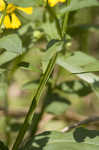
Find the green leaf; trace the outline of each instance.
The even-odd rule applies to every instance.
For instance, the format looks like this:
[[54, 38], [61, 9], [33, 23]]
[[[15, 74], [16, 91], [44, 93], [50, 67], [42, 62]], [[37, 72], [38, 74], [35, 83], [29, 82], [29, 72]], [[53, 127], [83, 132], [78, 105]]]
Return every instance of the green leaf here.
[[74, 94], [76, 94], [80, 96], [85, 96], [92, 92], [92, 90], [90, 86], [88, 86], [90, 85], [86, 83], [81, 80], [74, 80], [70, 81], [67, 81], [60, 84], [57, 88], [62, 90], [63, 91], [67, 94], [67, 93], [71, 95]]
[[[63, 97], [58, 94], [54, 93], [51, 93], [49, 92], [46, 97], [45, 103], [46, 101], [46, 106], [45, 110], [47, 113], [51, 113], [55, 115], [60, 115], [64, 113], [70, 105], [69, 99], [68, 101], [67, 99]], [[58, 109], [55, 109], [56, 108]]]
[[12, 34], [5, 36], [1, 38], [0, 39], [0, 48], [2, 48], [10, 52], [15, 53], [22, 54], [23, 50], [22, 48], [22, 44], [21, 40], [17, 34]]
[[[71, 65], [81, 67], [85, 66], [91, 62], [92, 63], [96, 61], [96, 59], [90, 56], [89, 56], [86, 54], [82, 52], [78, 51], [79, 52], [72, 53], [70, 57], [66, 58], [66, 62]], [[78, 72], [73, 72], [76, 73]]]
[[[49, 113], [56, 115], [60, 115], [64, 113], [68, 107], [68, 106], [69, 105], [64, 102], [63, 102], [59, 101], [61, 102], [55, 101], [54, 101], [49, 105], [48, 106], [45, 110], [48, 114]], [[56, 108], [58, 109], [55, 109]]]
[[92, 84], [93, 83], [96, 81], [99, 81], [99, 77], [98, 77], [95, 75], [91, 73], [84, 73], [88, 71], [86, 70], [88, 69], [84, 70], [84, 66], [86, 66], [90, 64], [88, 63], [92, 63], [96, 62], [96, 59], [81, 52], [76, 52], [74, 53], [70, 56], [67, 58], [67, 56], [59, 56], [57, 60], [57, 64], [59, 65], [70, 72], [73, 73], [80, 78], [85, 81]]
[[86, 71], [84, 72], [94, 72], [99, 71], [99, 61], [94, 61], [96, 62], [90, 63], [87, 65], [82, 68]]
[[20, 55], [18, 53], [14, 53], [6, 51], [4, 53], [0, 55], [0, 66], [11, 61], [17, 57], [18, 56]]
[[26, 7], [35, 5], [40, 4], [42, 4], [43, 1], [41, 0], [28, 0], [30, 1], [24, 0], [19, 1], [21, 0], [6, 0], [10, 3], [12, 3], [19, 6], [23, 6]]
[[62, 9], [61, 12], [64, 13], [68, 11], [73, 11], [83, 8], [88, 7], [99, 6], [99, 1], [97, 0], [72, 0], [70, 5], [69, 6]]
[[44, 32], [46, 35], [49, 41], [50, 40], [54, 38], [55, 39], [60, 39], [60, 37], [59, 37], [55, 23], [55, 22], [47, 20], [47, 21], [42, 24], [41, 27], [44, 31]]
[[94, 91], [95, 91], [96, 94], [99, 98], [99, 77], [92, 73], [88, 73], [88, 72], [99, 71], [98, 66], [99, 66], [99, 62], [94, 58], [85, 54], [82, 52], [75, 52], [74, 54], [68, 57], [66, 56], [59, 56], [57, 60], [57, 64], [59, 65], [70, 72], [75, 74], [76, 76], [89, 83]]
[[39, 84], [39, 80], [33, 81], [33, 80], [26, 83], [23, 85], [23, 89], [27, 89], [31, 90], [35, 89], [33, 90], [37, 89], [37, 88]]
[[8, 149], [1, 140], [0, 142], [0, 150], [8, 150]]
[[73, 132], [65, 133], [57, 132], [53, 131], [55, 132], [45, 132], [34, 137], [29, 139], [27, 143], [20, 149], [23, 150], [42, 150], [40, 149], [45, 150], [61, 150], [59, 149], [64, 150], [98, 150], [99, 148], [99, 131], [91, 130], [93, 131], [82, 128], [78, 128]]

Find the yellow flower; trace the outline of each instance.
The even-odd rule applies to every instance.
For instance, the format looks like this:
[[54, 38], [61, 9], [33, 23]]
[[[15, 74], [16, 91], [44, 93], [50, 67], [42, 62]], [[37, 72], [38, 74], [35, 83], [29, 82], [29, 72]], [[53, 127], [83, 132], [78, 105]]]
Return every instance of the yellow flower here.
[[[10, 3], [7, 5], [6, 12], [6, 14], [4, 18], [3, 25], [4, 23], [5, 28], [10, 29], [10, 28], [15, 29], [20, 27], [21, 26], [21, 22], [20, 21], [16, 15], [15, 12], [16, 10], [20, 10], [26, 13], [27, 14], [32, 14], [32, 7], [23, 8], [21, 7], [15, 6], [14, 4]], [[5, 10], [6, 5], [4, 1], [5, 0], [0, 0], [0, 10], [1, 12]], [[3, 16], [1, 16], [0, 21], [1, 23], [1, 20]]]
[[[51, 7], [54, 7], [57, 3], [62, 2], [62, 3], [66, 1], [67, 0], [48, 0], [48, 2]], [[47, 1], [47, 0], [43, 0], [46, 1]]]

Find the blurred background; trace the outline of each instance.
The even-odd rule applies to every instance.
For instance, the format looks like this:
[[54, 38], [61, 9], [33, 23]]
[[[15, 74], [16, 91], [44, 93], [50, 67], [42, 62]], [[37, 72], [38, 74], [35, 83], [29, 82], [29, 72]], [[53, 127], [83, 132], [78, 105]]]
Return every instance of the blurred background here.
[[[0, 51], [0, 65], [2, 69], [6, 69], [6, 73], [0, 73], [0, 138], [11, 146], [21, 126], [26, 115], [31, 102], [39, 83], [41, 77], [44, 71], [44, 60], [47, 53], [48, 52], [46, 48], [49, 41], [53, 39], [57, 39], [58, 35], [56, 31], [56, 27], [54, 23], [53, 17], [48, 14], [43, 6], [40, 4], [33, 8], [33, 15], [27, 16], [20, 12], [19, 18], [22, 22], [22, 26], [17, 30], [4, 30], [4, 34], [15, 33], [19, 36], [22, 42], [23, 50], [24, 52], [18, 56], [15, 53], [9, 60], [8, 56], [4, 50]], [[60, 66], [56, 64], [56, 65], [48, 83], [44, 91], [35, 113], [35, 117], [29, 127], [26, 135], [36, 134], [40, 133], [44, 131], [52, 130], [56, 130], [60, 131], [65, 127], [76, 122], [78, 122], [91, 116], [99, 116], [99, 84], [97, 81], [96, 89], [92, 87], [89, 83], [83, 80], [76, 75]], [[94, 59], [98, 61], [99, 55], [99, 7], [91, 7], [89, 8], [84, 8], [76, 11], [72, 11], [69, 16], [69, 22], [67, 30], [67, 42], [65, 46], [65, 51], [63, 55], [67, 57], [74, 55], [77, 51], [77, 61], [85, 61], [89, 59], [90, 64], [90, 60]], [[64, 4], [60, 4], [55, 7], [56, 14], [61, 23], [64, 16], [62, 9], [64, 8]], [[87, 125], [87, 128], [92, 129], [99, 129], [99, 122], [95, 122], [95, 123]], [[98, 77], [99, 73], [96, 70], [92, 73]], [[71, 65], [73, 63], [71, 60]]]

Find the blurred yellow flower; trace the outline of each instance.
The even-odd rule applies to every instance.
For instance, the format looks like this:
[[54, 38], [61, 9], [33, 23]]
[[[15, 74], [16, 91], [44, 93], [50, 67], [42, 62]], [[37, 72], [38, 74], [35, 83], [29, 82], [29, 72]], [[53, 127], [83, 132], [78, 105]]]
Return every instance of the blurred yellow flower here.
[[[6, 12], [6, 14], [4, 18], [3, 25], [4, 23], [5, 28], [10, 29], [12, 28], [13, 29], [19, 28], [21, 25], [21, 23], [18, 17], [16, 16], [15, 11], [16, 9], [17, 11], [17, 9], [22, 11], [26, 13], [27, 14], [32, 14], [32, 7], [23, 8], [21, 7], [15, 6], [14, 4], [10, 3], [7, 5]], [[4, 1], [5, 0], [0, 0], [0, 10], [2, 13], [5, 9], [6, 5]], [[1, 16], [0, 21], [1, 23], [1, 20], [3, 16]]]
[[[54, 7], [57, 3], [61, 2], [62, 3], [66, 1], [67, 0], [48, 0], [49, 6], [50, 5], [52, 7]], [[44, 0], [46, 1], [48, 1], [46, 0]]]

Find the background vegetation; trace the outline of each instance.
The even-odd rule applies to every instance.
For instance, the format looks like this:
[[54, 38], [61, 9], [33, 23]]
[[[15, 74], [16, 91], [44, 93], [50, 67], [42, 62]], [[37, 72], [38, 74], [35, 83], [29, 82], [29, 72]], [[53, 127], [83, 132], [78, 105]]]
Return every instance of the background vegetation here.
[[[21, 146], [20, 150], [56, 150], [64, 149], [75, 150], [82, 149], [87, 150], [91, 149], [98, 150], [99, 142], [99, 76], [99, 60], [98, 62], [99, 54], [99, 0], [71, 0], [71, 2], [60, 3], [53, 7], [46, 6], [43, 0], [8, 0], [8, 2], [24, 7], [33, 6], [33, 12], [30, 16], [18, 11], [17, 14], [23, 24], [20, 28], [15, 30], [2, 28], [0, 39], [0, 133], [1, 145], [0, 150], [7, 149], [2, 142], [10, 148], [12, 148], [20, 129], [22, 132], [22, 125], [31, 104], [33, 98], [40, 84], [44, 83], [44, 87], [41, 88], [42, 96], [40, 92], [38, 96], [40, 99], [38, 105], [33, 104], [34, 108], [36, 106], [34, 116], [31, 115], [27, 123], [27, 130], [23, 142], [21, 140]], [[79, 121], [88, 119], [90, 119], [84, 122]], [[53, 57], [55, 61], [52, 63]], [[65, 132], [70, 129], [70, 132]], [[72, 124], [75, 126], [70, 126]], [[46, 81], [44, 82], [45, 77]], [[81, 123], [76, 124], [77, 122]]]

